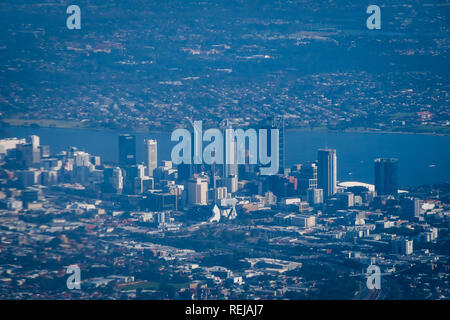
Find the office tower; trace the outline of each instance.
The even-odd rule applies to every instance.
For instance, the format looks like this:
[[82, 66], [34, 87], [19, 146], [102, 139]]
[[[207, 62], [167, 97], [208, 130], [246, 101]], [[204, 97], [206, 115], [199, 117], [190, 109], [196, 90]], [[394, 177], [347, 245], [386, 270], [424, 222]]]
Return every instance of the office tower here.
[[123, 169], [124, 175], [124, 181], [123, 192], [126, 194], [135, 194], [137, 189], [141, 191], [137, 193], [143, 192], [142, 191], [142, 187], [141, 182], [143, 179], [145, 175], [145, 167], [142, 165], [134, 165], [132, 166], [128, 166]]
[[150, 177], [144, 177], [144, 178], [142, 182], [143, 192], [154, 189], [154, 178]]
[[79, 167], [84, 166], [88, 167], [92, 165], [91, 162], [91, 155], [85, 152], [80, 151], [76, 151], [74, 154], [75, 160], [75, 165]]
[[317, 173], [318, 180], [318, 188], [323, 189], [323, 193], [324, 199], [334, 195], [337, 189], [337, 161], [336, 150], [332, 149], [318, 149], [318, 175]]
[[308, 202], [311, 206], [318, 205], [323, 203], [323, 190], [321, 189], [315, 189], [311, 188], [307, 190], [307, 198]]
[[[278, 129], [279, 131], [279, 173], [284, 175], [286, 166], [285, 165], [285, 125], [284, 116], [276, 116], [273, 121], [272, 128], [273, 129]], [[271, 140], [271, 134], [269, 134], [270, 138]], [[271, 146], [271, 143], [268, 145]]]
[[110, 182], [116, 193], [120, 193], [123, 189], [123, 178], [122, 171], [119, 167], [115, 167], [112, 171], [112, 174]]
[[147, 176], [153, 176], [153, 172], [157, 167], [158, 162], [157, 157], [157, 141], [155, 140], [150, 139], [144, 141], [145, 162], [145, 163], [147, 167]]
[[268, 190], [272, 191], [279, 198], [295, 196], [298, 195], [298, 180], [296, 177], [292, 176], [277, 175], [273, 175], [268, 177]]
[[126, 166], [135, 165], [136, 163], [136, 139], [134, 135], [126, 134], [121, 134], [119, 137], [119, 164], [124, 167]]
[[19, 186], [23, 188], [29, 187], [38, 184], [40, 176], [40, 171], [39, 171], [35, 169], [29, 169], [27, 170], [17, 170], [16, 173], [17, 179], [18, 177]]
[[409, 240], [406, 238], [403, 237], [392, 240], [392, 249], [393, 253], [401, 255], [409, 255], [413, 253], [413, 240]]
[[50, 157], [50, 146], [46, 145], [41, 145], [39, 148], [40, 153], [40, 157], [42, 158], [46, 158]]
[[207, 204], [208, 184], [208, 179], [205, 177], [200, 177], [198, 178], [194, 178], [189, 180], [188, 183], [188, 203], [192, 205], [205, 205]]
[[350, 192], [345, 192], [337, 194], [337, 196], [339, 203], [339, 207], [342, 209], [347, 209], [354, 206], [354, 194]]
[[177, 194], [172, 194], [168, 192], [156, 191], [152, 191], [147, 194], [146, 199], [144, 202], [144, 206], [148, 209], [154, 211], [177, 210]]
[[294, 176], [296, 176], [298, 180], [298, 190], [301, 195], [305, 195], [306, 194], [308, 189], [317, 189], [317, 167], [316, 163], [310, 162], [301, 166], [301, 167], [298, 173], [296, 172], [295, 171]]
[[378, 195], [392, 195], [396, 196], [398, 192], [398, 159], [392, 158], [379, 158], [374, 161], [375, 167], [375, 190]]
[[40, 162], [40, 152], [39, 147], [35, 148], [33, 147], [33, 143], [27, 143], [23, 144], [18, 144], [16, 149], [17, 151], [17, 159], [20, 164], [25, 167], [28, 168], [32, 167], [39, 164]]
[[43, 171], [41, 174], [42, 185], [47, 186], [49, 186], [57, 184], [58, 180], [58, 171], [54, 170], [49, 170], [51, 171]]
[[421, 212], [421, 206], [422, 202], [420, 199], [416, 198], [409, 197], [405, 197], [400, 199], [401, 212], [403, 217], [409, 219], [416, 218], [420, 218]]
[[24, 139], [12, 138], [7, 138], [3, 139], [0, 139], [0, 155], [4, 156], [5, 155], [8, 153], [8, 150], [14, 149], [20, 144], [25, 144], [26, 142], [26, 140]]
[[75, 151], [74, 154], [75, 161], [74, 163], [73, 172], [75, 181], [78, 182], [83, 185], [87, 184], [89, 180], [90, 172], [94, 167], [91, 162], [91, 155], [85, 152], [79, 151]]
[[105, 168], [104, 173], [104, 191], [110, 193], [121, 193], [123, 189], [123, 178], [122, 171], [119, 167], [116, 167], [112, 168]]
[[101, 165], [101, 158], [98, 156], [91, 156], [90, 163], [91, 161], [92, 165], [97, 166], [97, 167]]
[[32, 144], [33, 149], [38, 149], [40, 146], [40, 140], [39, 136], [33, 135], [31, 135], [28, 140], [30, 141], [27, 141], [31, 144]]
[[291, 223], [292, 225], [296, 225], [305, 228], [310, 228], [315, 226], [316, 222], [316, 217], [312, 215], [296, 215], [291, 218]]

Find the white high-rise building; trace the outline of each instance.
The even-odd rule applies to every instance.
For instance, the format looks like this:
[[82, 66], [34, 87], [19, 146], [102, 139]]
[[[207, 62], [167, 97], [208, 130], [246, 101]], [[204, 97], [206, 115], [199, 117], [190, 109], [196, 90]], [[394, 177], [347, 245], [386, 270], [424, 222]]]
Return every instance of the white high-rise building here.
[[123, 178], [122, 171], [119, 167], [115, 167], [113, 170], [112, 180], [111, 183], [115, 190], [119, 192], [121, 192], [123, 188]]
[[86, 167], [90, 167], [91, 165], [91, 158], [90, 154], [87, 153], [82, 151], [77, 151], [74, 153], [75, 161], [75, 165], [79, 167], [83, 167], [82, 166]]
[[321, 189], [317, 189], [309, 188], [307, 191], [307, 197], [308, 203], [312, 206], [323, 203], [323, 190]]
[[335, 149], [319, 149], [318, 152], [318, 188], [323, 189], [323, 197], [327, 198], [336, 194], [337, 190], [337, 158]]
[[39, 136], [33, 135], [31, 135], [29, 139], [31, 144], [32, 144], [33, 149], [36, 149], [40, 147], [40, 140]]
[[409, 255], [413, 253], [413, 240], [405, 239], [407, 238], [400, 238], [392, 240], [392, 249], [394, 253], [402, 255]]
[[291, 218], [291, 222], [294, 226], [295, 225], [305, 228], [309, 228], [314, 227], [316, 223], [316, 219], [315, 216], [311, 215], [297, 215]]
[[0, 155], [6, 155], [9, 149], [15, 149], [18, 144], [25, 144], [27, 140], [23, 139], [13, 138], [7, 138], [5, 139], [1, 139], [0, 142]]
[[199, 177], [201, 178], [194, 178], [189, 180], [188, 185], [188, 203], [192, 205], [206, 205], [208, 200], [208, 178], [204, 177]]
[[144, 141], [145, 153], [145, 163], [147, 167], [147, 176], [153, 176], [153, 172], [157, 167], [158, 160], [157, 159], [157, 141], [155, 140], [149, 139]]

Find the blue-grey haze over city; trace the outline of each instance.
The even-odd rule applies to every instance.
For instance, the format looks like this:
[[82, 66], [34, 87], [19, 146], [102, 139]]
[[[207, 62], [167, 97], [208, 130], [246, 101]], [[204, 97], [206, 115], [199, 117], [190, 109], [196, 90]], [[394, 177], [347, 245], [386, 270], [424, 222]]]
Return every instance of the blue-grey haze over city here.
[[[5, 1], [0, 2], [0, 299], [28, 299], [262, 300], [448, 300], [450, 296], [449, 256], [450, 248], [450, 98], [449, 93], [450, 1], [357, 1], [263, 0], [197, 1], [182, 0], [134, 1]], [[241, 151], [246, 163], [178, 163], [173, 153], [178, 141], [170, 141], [177, 129], [193, 139], [182, 155], [204, 149], [219, 138], [240, 140], [240, 134], [255, 132], [255, 150], [249, 137], [230, 152], [235, 161]], [[196, 121], [218, 134], [214, 141], [196, 137], [192, 126]], [[277, 162], [276, 173], [263, 174], [268, 165], [262, 162], [261, 147]], [[221, 143], [212, 154], [228, 153]], [[253, 149], [258, 156], [254, 164], [250, 161]]]

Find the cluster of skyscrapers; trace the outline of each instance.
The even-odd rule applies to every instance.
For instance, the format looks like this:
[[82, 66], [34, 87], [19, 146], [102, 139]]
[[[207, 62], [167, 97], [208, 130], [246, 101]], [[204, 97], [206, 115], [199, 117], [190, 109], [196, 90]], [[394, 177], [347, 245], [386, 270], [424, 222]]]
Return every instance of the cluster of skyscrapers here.
[[[278, 175], [262, 176], [258, 174], [258, 165], [248, 163], [248, 156], [245, 164], [180, 164], [174, 168], [171, 161], [162, 161], [158, 164], [158, 142], [151, 139], [144, 140], [144, 163], [137, 163], [136, 154], [136, 136], [129, 134], [121, 134], [118, 138], [118, 165], [102, 165], [99, 158], [73, 148], [51, 157], [47, 146], [40, 146], [39, 137], [33, 135], [28, 139], [5, 139], [0, 142], [0, 151], [18, 167], [17, 173], [19, 184], [23, 187], [32, 186], [38, 184], [49, 185], [65, 182], [75, 182], [92, 187], [106, 194], [118, 194], [126, 196], [144, 195], [138, 204], [144, 208], [155, 210], [177, 210], [181, 207], [214, 204], [224, 208], [235, 205], [233, 197], [236, 193], [249, 195], [256, 194], [268, 198], [275, 197], [279, 199], [299, 196], [307, 204], [313, 207], [321, 205], [336, 198], [347, 207], [351, 207], [356, 201], [349, 192], [338, 192], [337, 165], [337, 157], [336, 150], [327, 148], [318, 150], [316, 161], [295, 165], [288, 169], [283, 164]], [[398, 196], [398, 159], [376, 159], [374, 162], [375, 180], [374, 190], [378, 196]], [[280, 162], [284, 164], [284, 150], [281, 150]], [[284, 132], [279, 138], [284, 141]], [[412, 206], [405, 203], [405, 208]], [[7, 151], [15, 150], [12, 154]]]

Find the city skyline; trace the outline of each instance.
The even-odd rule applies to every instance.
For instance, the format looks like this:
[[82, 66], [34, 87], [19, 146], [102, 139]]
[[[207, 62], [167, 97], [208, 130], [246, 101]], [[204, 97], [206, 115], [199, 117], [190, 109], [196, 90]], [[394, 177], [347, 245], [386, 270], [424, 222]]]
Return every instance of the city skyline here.
[[[262, 228], [274, 228], [272, 232], [290, 234], [292, 227], [301, 235], [313, 234], [320, 238], [329, 239], [337, 236], [336, 241], [346, 243], [352, 239], [362, 245], [375, 245], [371, 251], [380, 252], [376, 255], [362, 256], [358, 250], [345, 251], [346, 259], [368, 259], [373, 263], [381, 263], [380, 254], [398, 263], [404, 259], [414, 257], [424, 259], [421, 249], [425, 243], [435, 243], [441, 235], [438, 228], [429, 226], [425, 222], [444, 208], [437, 199], [429, 200], [410, 195], [410, 191], [392, 192], [392, 187], [398, 182], [398, 165], [395, 159], [374, 159], [372, 165], [377, 185], [339, 181], [337, 175], [338, 149], [318, 149], [316, 161], [301, 163], [270, 176], [259, 175], [257, 170], [249, 170], [248, 164], [239, 164], [234, 174], [214, 166], [187, 164], [173, 165], [170, 160], [161, 159], [150, 177], [146, 166], [135, 161], [138, 147], [150, 152], [148, 141], [157, 151], [158, 141], [154, 139], [148, 140], [143, 144], [136, 144], [136, 137], [131, 134], [118, 135], [118, 163], [103, 165], [101, 157], [70, 147], [66, 151], [53, 154], [48, 146], [41, 146], [39, 137], [35, 135], [25, 139], [0, 139], [0, 153], [6, 167], [13, 170], [15, 178], [6, 181], [10, 196], [2, 203], [7, 207], [3, 214], [15, 213], [34, 216], [49, 207], [52, 200], [60, 192], [66, 193], [69, 201], [65, 210], [77, 212], [95, 212], [95, 219], [103, 218], [116, 224], [127, 220], [122, 218], [125, 213], [138, 223], [135, 228], [176, 236], [203, 224], [203, 232], [209, 228], [221, 230], [234, 229], [250, 219], [257, 219], [255, 213], [264, 214], [272, 223], [257, 225], [255, 230]], [[417, 236], [407, 236], [402, 232], [398, 234], [385, 233], [399, 224], [401, 218], [413, 228], [418, 228]], [[308, 264], [304, 261], [288, 262], [266, 257], [268, 264], [278, 264], [290, 272]], [[248, 276], [234, 274], [233, 270], [222, 266], [238, 289], [247, 282], [255, 284]], [[116, 288], [131, 286], [141, 282], [132, 274], [127, 274]], [[185, 288], [180, 290], [176, 295], [185, 297], [189, 291], [192, 298], [220, 297], [208, 291], [197, 296]], [[95, 278], [89, 278], [80, 281], [80, 288], [85, 288], [87, 295]], [[333, 228], [328, 219], [343, 219], [338, 229]], [[395, 163], [395, 168], [380, 169], [379, 163]], [[73, 202], [72, 188], [80, 190], [77, 201]], [[391, 293], [378, 290], [377, 295], [389, 297]], [[339, 235], [339, 228], [344, 228], [344, 234]], [[247, 258], [250, 267], [254, 258]], [[111, 279], [103, 278], [107, 282], [116, 281]], [[120, 297], [120, 290], [113, 296]], [[113, 233], [116, 227], [107, 230]], [[100, 200], [91, 201], [92, 196]], [[367, 294], [362, 290], [357, 294]]]
[[28, 2], [4, 0], [0, 8], [0, 300], [170, 300], [143, 306], [172, 318], [285, 318], [286, 306], [295, 306], [295, 312], [309, 305], [297, 300], [450, 300], [450, 97], [449, 93], [450, 5], [448, 0], [365, 3], [349, 0], [319, 2], [310, 0], [270, 1], [201, 1], [197, 0], [145, 1], [92, 0], [70, 3], [54, 0]]

